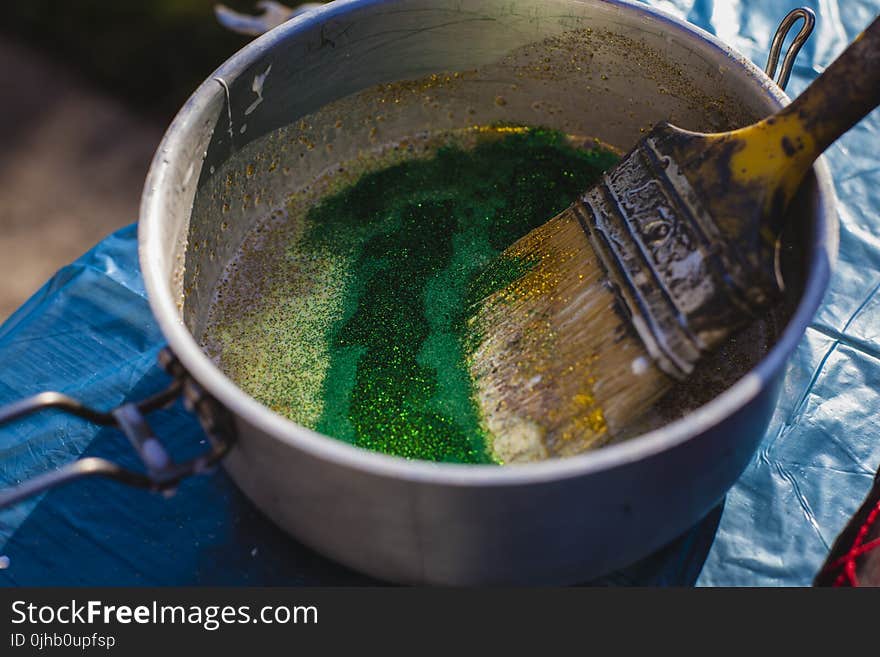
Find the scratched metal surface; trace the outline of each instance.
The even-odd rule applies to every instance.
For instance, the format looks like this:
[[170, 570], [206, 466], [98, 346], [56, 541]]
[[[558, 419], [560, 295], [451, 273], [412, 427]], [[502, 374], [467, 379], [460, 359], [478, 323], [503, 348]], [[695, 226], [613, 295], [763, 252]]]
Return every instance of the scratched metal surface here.
[[[810, 583], [835, 537], [862, 499], [880, 462], [880, 304], [880, 165], [877, 154], [880, 117], [876, 111], [827, 153], [840, 199], [841, 257], [826, 301], [790, 363], [776, 417], [751, 465], [728, 496], [723, 509], [650, 558], [596, 583], [607, 584], [801, 585]], [[0, 585], [92, 584], [360, 584], [367, 580], [311, 552], [273, 527], [243, 497], [222, 472], [187, 482], [171, 501], [105, 481], [83, 481], [0, 514]], [[0, 404], [47, 388], [60, 389], [103, 408], [150, 394], [166, 380], [154, 362], [163, 341], [148, 308], [136, 261], [136, 233], [130, 227], [107, 239], [54, 278], [0, 328]], [[880, 10], [880, 0], [663, 0], [650, 3], [706, 28], [763, 66], [772, 32], [782, 15], [797, 5], [810, 5], [818, 15], [816, 30], [798, 60], [788, 91], [795, 96]], [[136, 465], [120, 435], [48, 412], [0, 431], [0, 487], [84, 454], [105, 456]], [[177, 406], [153, 417], [154, 428], [181, 450], [197, 449], [200, 433], [193, 419]]]

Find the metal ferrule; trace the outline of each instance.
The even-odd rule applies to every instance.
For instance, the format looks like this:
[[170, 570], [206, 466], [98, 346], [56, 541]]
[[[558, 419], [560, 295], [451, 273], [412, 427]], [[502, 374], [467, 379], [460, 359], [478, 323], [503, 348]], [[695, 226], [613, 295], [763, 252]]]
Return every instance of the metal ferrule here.
[[683, 379], [689, 375], [702, 355], [716, 346], [769, 300], [764, 288], [751, 282], [763, 279], [731, 243], [725, 240], [687, 181], [671, 158], [662, 153], [655, 139], [648, 137], [577, 204], [579, 218], [632, 325], [645, 345], [647, 351], [662, 370], [674, 378]]

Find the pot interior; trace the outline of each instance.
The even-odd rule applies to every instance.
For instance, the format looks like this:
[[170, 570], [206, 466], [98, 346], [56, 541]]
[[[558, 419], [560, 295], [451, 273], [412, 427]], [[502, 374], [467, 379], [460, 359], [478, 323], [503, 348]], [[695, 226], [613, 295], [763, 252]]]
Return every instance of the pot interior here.
[[[410, 0], [398, 2], [339, 2], [264, 36], [217, 71], [209, 100], [193, 120], [191, 161], [178, 163], [181, 195], [178, 200], [192, 209], [176, 223], [176, 250], [167, 267], [185, 326], [223, 368], [220, 349], [207, 330], [220, 292], [250, 303], [226, 304], [223, 312], [258, 313], [266, 291], [265, 269], [252, 265], [261, 250], [280, 247], [267, 236], [286, 219], [285, 208], [292, 194], [306, 194], [336, 174], [340, 163], [369, 162], [373, 156], [391, 153], [402, 144], [426, 144], [436, 134], [501, 123], [549, 127], [578, 137], [595, 138], [625, 152], [655, 123], [664, 119], [691, 130], [720, 131], [745, 125], [773, 111], [779, 102], [755, 71], [682, 26], [634, 5], [594, 1], [447, 1]], [[787, 286], [785, 298], [703, 363], [687, 384], [675, 388], [633, 434], [661, 425], [712, 399], [751, 369], [773, 345], [798, 303], [820, 202], [815, 178], [809, 177], [788, 216], [782, 267]], [[199, 180], [187, 193], [189, 181]]]

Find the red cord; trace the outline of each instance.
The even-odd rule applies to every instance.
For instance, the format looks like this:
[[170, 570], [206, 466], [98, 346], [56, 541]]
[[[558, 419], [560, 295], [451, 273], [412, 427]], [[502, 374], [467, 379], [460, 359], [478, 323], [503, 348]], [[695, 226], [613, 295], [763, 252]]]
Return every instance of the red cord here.
[[880, 537], [862, 544], [869, 532], [871, 527], [880, 515], [880, 499], [876, 504], [869, 514], [865, 522], [861, 527], [850, 550], [831, 565], [832, 569], [841, 568], [843, 569], [832, 585], [837, 587], [847, 585], [855, 587], [859, 586], [856, 570], [856, 560], [861, 556], [874, 549], [880, 547]]

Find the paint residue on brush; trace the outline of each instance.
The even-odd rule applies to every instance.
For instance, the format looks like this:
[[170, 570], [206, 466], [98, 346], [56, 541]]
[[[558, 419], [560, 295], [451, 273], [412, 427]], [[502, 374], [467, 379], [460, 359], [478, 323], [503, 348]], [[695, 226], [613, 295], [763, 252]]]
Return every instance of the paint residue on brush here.
[[[480, 128], [475, 146], [446, 145], [429, 158], [408, 160], [364, 175], [353, 184], [324, 197], [302, 217], [302, 229], [285, 249], [287, 294], [278, 293], [245, 323], [221, 319], [235, 314], [221, 312], [210, 332], [221, 346], [219, 361], [243, 389], [264, 403], [312, 429], [360, 446], [409, 458], [466, 463], [492, 463], [485, 426], [475, 400], [467, 363], [467, 310], [471, 303], [500, 289], [523, 272], [529, 262], [498, 263], [486, 269], [507, 246], [560, 211], [617, 159], [609, 151], [576, 149], [558, 132], [517, 127]], [[309, 373], [290, 390], [276, 383], [308, 369]]]
[[[605, 407], [597, 394], [597, 364], [601, 355], [591, 347], [582, 349], [573, 337], [593, 334], [596, 317], [616, 318], [613, 306], [609, 305], [603, 270], [582, 247], [587, 240], [577, 219], [564, 211], [524, 236], [493, 262], [488, 269], [514, 272], [503, 277], [508, 281], [481, 298], [468, 321], [468, 357], [469, 369], [486, 430], [492, 437], [493, 455], [505, 462], [525, 462], [578, 453], [604, 445], [612, 438], [605, 416]], [[607, 345], [616, 352], [618, 345]]]

